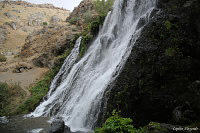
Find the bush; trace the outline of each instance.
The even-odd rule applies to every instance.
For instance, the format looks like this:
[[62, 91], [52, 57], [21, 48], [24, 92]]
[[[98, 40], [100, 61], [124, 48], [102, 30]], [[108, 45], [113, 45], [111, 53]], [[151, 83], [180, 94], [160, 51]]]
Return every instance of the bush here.
[[0, 82], [0, 116], [9, 115], [18, 104], [18, 102], [21, 102], [24, 98], [25, 97], [25, 93], [22, 89], [18, 84], [12, 84], [8, 85], [7, 83]]
[[120, 116], [119, 115], [117, 111], [116, 113], [115, 109], [112, 113], [112, 116], [107, 119], [105, 123], [104, 123], [102, 128], [97, 128], [95, 131], [95, 133], [132, 133], [136, 131], [136, 130], [131, 123], [132, 123], [132, 119], [128, 118], [123, 118]]
[[7, 59], [4, 55], [0, 54], [0, 62], [5, 62]]
[[91, 12], [92, 11], [88, 11], [84, 13], [83, 16], [84, 22], [88, 24], [88, 23], [92, 22], [93, 18]]
[[47, 22], [43, 22], [43, 26], [47, 26], [49, 24]]
[[70, 24], [75, 24], [81, 19], [77, 17], [76, 17], [72, 17], [69, 21]]
[[90, 34], [86, 34], [88, 35], [83, 35], [82, 38], [80, 47], [79, 52], [80, 52], [79, 55], [81, 58], [83, 56], [88, 48], [89, 43], [92, 39], [94, 37]]
[[108, 1], [102, 0], [95, 0], [93, 1], [94, 7], [95, 9], [100, 16], [106, 16], [107, 14], [112, 8], [114, 1], [115, 0], [106, 0]]
[[91, 34], [92, 34], [96, 35], [99, 31], [99, 27], [101, 24], [99, 20], [97, 20], [92, 22], [91, 22], [89, 26], [89, 27]]

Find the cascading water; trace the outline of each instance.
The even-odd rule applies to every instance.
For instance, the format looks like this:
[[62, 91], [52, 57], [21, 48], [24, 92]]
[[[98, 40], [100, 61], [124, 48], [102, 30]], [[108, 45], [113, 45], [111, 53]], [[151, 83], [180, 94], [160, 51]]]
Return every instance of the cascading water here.
[[70, 127], [72, 131], [87, 131], [92, 129], [96, 121], [97, 121], [101, 106], [103, 95], [108, 85], [117, 77], [119, 72], [125, 63], [126, 60], [129, 55], [134, 44], [139, 35], [141, 30], [148, 21], [150, 15], [156, 4], [156, 0], [115, 0], [114, 6], [112, 11], [108, 13], [103, 26], [99, 34], [95, 40], [82, 58], [77, 62], [76, 61], [78, 54], [78, 50], [80, 45], [81, 37], [77, 41], [75, 47], [65, 61], [60, 71], [52, 82], [51, 87], [46, 100], [41, 103], [30, 115], [35, 117], [42, 116], [56, 116], [60, 117], [64, 120], [66, 125]]

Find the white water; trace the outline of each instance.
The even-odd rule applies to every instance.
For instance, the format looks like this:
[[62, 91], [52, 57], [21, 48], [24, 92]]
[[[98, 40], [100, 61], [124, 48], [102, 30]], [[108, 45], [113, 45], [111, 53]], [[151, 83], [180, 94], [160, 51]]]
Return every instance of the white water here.
[[[136, 40], [140, 34], [140, 32], [146, 22], [148, 22], [149, 17], [151, 12], [155, 6], [157, 0], [115, 0], [113, 11], [108, 13], [103, 26], [99, 34], [86, 53], [78, 62], [75, 62], [78, 56], [78, 51], [80, 44], [81, 37], [78, 39], [74, 48], [71, 53], [65, 61], [60, 71], [52, 82], [49, 92], [47, 96], [47, 100], [41, 103], [30, 115], [35, 117], [42, 116], [57, 116], [62, 117], [66, 125], [70, 127], [72, 131], [88, 131], [92, 129], [94, 125], [98, 118], [99, 113], [104, 92], [109, 84], [117, 77], [126, 60], [127, 59]], [[143, 25], [138, 25], [139, 22], [144, 22]]]

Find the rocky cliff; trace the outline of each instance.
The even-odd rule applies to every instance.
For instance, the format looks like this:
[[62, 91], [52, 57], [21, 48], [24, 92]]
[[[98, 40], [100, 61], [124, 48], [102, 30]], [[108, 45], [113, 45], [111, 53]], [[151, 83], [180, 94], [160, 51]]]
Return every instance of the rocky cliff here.
[[121, 114], [125, 117], [131, 117], [138, 126], [142, 126], [152, 121], [164, 123], [169, 123], [181, 125], [188, 125], [196, 123], [200, 120], [200, 51], [200, 14], [199, 16], [200, 8], [200, 1], [196, 0], [158, 0], [156, 13], [150, 22], [146, 25], [132, 50], [124, 68], [112, 88], [107, 94], [109, 98], [106, 106], [107, 110], [106, 115], [110, 114], [113, 109], [121, 110]]

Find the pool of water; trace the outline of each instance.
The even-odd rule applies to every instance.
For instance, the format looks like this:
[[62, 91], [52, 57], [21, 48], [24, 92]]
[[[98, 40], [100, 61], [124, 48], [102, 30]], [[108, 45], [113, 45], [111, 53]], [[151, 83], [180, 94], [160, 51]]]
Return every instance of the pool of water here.
[[49, 130], [51, 126], [49, 120], [50, 122], [50, 118], [46, 117], [30, 118], [24, 117], [20, 115], [16, 116], [10, 117], [0, 117], [0, 132], [3, 133], [38, 133], [42, 131], [44, 132]]

